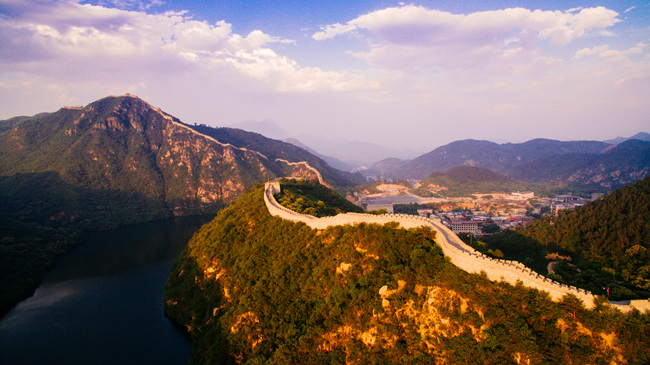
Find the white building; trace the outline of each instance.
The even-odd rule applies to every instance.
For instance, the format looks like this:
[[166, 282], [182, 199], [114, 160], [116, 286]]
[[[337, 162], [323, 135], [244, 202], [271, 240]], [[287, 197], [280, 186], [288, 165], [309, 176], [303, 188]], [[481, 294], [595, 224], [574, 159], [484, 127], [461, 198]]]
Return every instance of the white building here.
[[479, 223], [476, 221], [454, 220], [451, 220], [451, 228], [454, 233], [469, 233], [476, 234], [480, 233], [479, 227]]

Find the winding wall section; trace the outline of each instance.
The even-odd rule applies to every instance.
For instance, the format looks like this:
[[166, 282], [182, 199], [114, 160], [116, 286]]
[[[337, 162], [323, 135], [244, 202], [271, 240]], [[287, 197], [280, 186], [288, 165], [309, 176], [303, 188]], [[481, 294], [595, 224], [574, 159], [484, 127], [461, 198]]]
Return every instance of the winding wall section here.
[[[314, 229], [325, 229], [330, 226], [368, 223], [385, 224], [391, 222], [396, 222], [401, 226], [406, 229], [424, 226], [430, 228], [436, 232], [436, 241], [453, 264], [469, 273], [479, 274], [484, 272], [490, 280], [497, 281], [502, 280], [514, 285], [519, 281], [525, 286], [548, 292], [555, 301], [559, 300], [568, 294], [574, 295], [585, 303], [588, 308], [593, 308], [595, 297], [591, 292], [554, 281], [538, 274], [519, 262], [495, 259], [481, 254], [460, 240], [457, 235], [437, 220], [417, 216], [400, 214], [375, 215], [359, 213], [347, 213], [329, 217], [320, 218], [295, 212], [284, 207], [275, 200], [274, 195], [280, 192], [280, 184], [278, 180], [266, 183], [264, 198], [267, 209], [271, 215], [295, 222], [302, 222]], [[623, 311], [629, 311], [636, 307], [639, 311], [650, 310], [650, 300], [634, 300], [627, 305], [609, 303]]]

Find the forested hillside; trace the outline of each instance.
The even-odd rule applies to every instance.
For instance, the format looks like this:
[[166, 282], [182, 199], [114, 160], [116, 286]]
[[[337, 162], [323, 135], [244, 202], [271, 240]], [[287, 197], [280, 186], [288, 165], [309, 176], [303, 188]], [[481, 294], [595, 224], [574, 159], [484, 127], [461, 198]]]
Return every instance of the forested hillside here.
[[579, 185], [599, 186], [614, 189], [624, 186], [650, 175], [650, 142], [638, 140], [629, 140], [616, 145], [612, 146], [602, 153], [570, 153], [545, 156], [525, 164], [521, 164], [514, 167], [508, 172], [509, 176], [533, 182], [554, 181], [564, 181]]
[[598, 264], [602, 269], [621, 280], [628, 281], [643, 289], [650, 291], [650, 176], [635, 183], [616, 190], [604, 198], [557, 217], [539, 219], [519, 233], [532, 238], [553, 249], [558, 249], [571, 255], [575, 258]]
[[258, 186], [224, 210], [193, 237], [184, 253], [175, 261], [167, 283], [165, 297], [167, 315], [187, 330], [193, 342], [190, 363], [303, 363], [307, 364], [354, 363], [392, 364], [417, 363], [480, 363], [485, 364], [524, 363], [646, 363], [650, 361], [650, 315], [624, 314], [600, 305], [593, 311], [586, 310], [572, 297], [555, 304], [545, 293], [523, 287], [491, 282], [481, 276], [468, 274], [451, 265], [435, 242], [435, 234], [427, 229], [403, 230], [392, 224], [339, 226], [319, 231], [269, 215], [263, 201], [263, 188]]
[[17, 299], [27, 296], [39, 284], [44, 273], [50, 268], [55, 257], [76, 245], [83, 236], [80, 232], [67, 228], [49, 226], [32, 222], [24, 222], [0, 216], [0, 317], [14, 305]]

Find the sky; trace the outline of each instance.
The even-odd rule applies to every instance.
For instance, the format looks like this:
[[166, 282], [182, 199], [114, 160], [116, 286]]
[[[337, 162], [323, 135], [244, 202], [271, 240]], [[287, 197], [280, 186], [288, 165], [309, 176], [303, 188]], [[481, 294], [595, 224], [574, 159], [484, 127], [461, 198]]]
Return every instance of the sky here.
[[138, 0], [52, 1], [0, 0], [0, 119], [55, 111], [62, 107], [84, 105], [109, 95], [134, 94], [188, 124], [202, 123], [217, 127], [233, 125], [245, 121], [270, 119], [293, 136], [308, 135], [375, 143], [398, 149], [425, 152], [459, 139], [479, 139], [499, 142], [521, 142], [536, 138], [564, 140], [602, 140], [650, 131], [650, 1], [390, 1], [294, 1], [230, 0], [218, 1]]

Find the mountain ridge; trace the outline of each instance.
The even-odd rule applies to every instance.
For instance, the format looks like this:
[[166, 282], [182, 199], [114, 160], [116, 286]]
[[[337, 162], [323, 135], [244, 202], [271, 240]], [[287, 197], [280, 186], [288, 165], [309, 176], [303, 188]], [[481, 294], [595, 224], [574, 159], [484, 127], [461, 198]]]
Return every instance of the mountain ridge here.
[[585, 153], [570, 153], [545, 156], [530, 162], [516, 166], [507, 175], [528, 181], [535, 182], [558, 180], [585, 185], [591, 184], [613, 189], [618, 188], [644, 178], [650, 174], [650, 142], [635, 139], [631, 139], [608, 148], [602, 153], [597, 154]]
[[646, 141], [650, 141], [650, 134], [645, 132], [640, 132], [630, 137], [619, 137], [621, 136], [612, 139], [606, 140], [604, 142], [612, 144], [618, 144], [632, 139], [636, 139]]
[[[598, 141], [559, 141], [539, 138], [522, 143], [509, 143], [499, 144], [489, 141], [468, 139], [453, 142], [435, 149], [412, 160], [387, 159], [379, 162], [373, 166], [372, 172], [384, 171], [389, 178], [410, 178], [421, 179], [436, 171], [442, 172], [456, 166], [473, 166], [486, 168], [513, 178], [529, 182], [558, 181], [580, 185], [591, 185], [603, 188], [614, 189], [647, 176], [650, 171], [650, 162], [647, 158], [650, 154], [650, 143], [638, 140], [630, 140], [614, 145]], [[577, 174], [568, 174], [572, 168]]]
[[401, 166], [390, 172], [401, 177], [420, 178], [433, 171], [445, 171], [452, 167], [461, 165], [484, 167], [500, 173], [507, 173], [510, 167], [523, 162], [528, 162], [543, 156], [565, 152], [599, 152], [610, 146], [604, 142], [592, 141], [580, 141], [564, 142], [539, 138], [522, 143], [509, 143], [499, 144], [491, 141], [470, 139], [455, 141], [435, 149], [412, 160], [408, 160]]
[[321, 174], [334, 185], [352, 183], [354, 176], [333, 169], [320, 159], [294, 146], [239, 130], [188, 125], [143, 100], [131, 95], [103, 98], [84, 107], [65, 107], [56, 112], [25, 119], [0, 135], [3, 145], [0, 149], [0, 175], [4, 176], [35, 171], [56, 171], [67, 181], [95, 188], [113, 188], [124, 191], [136, 191], [154, 199], [161, 199], [172, 215], [196, 214], [209, 205], [221, 205], [231, 201], [254, 182], [278, 176], [292, 176], [316, 177]]

